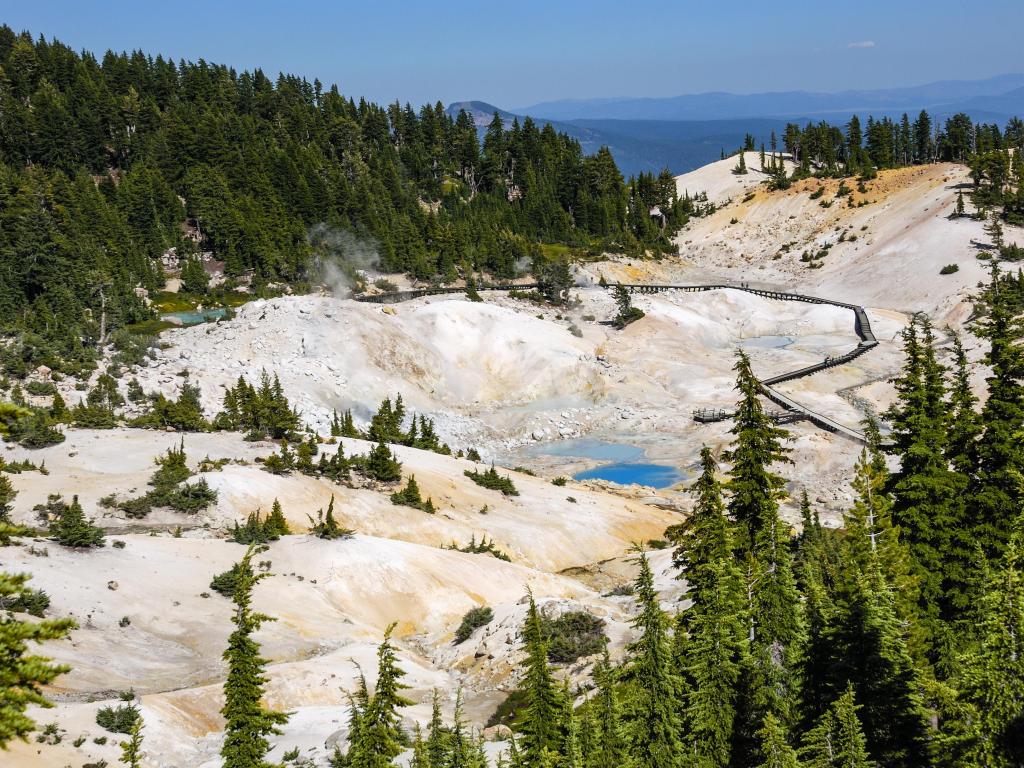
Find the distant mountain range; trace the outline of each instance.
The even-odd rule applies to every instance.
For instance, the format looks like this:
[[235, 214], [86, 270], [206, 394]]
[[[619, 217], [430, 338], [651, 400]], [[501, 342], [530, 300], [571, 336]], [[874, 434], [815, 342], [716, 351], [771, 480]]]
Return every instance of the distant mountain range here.
[[745, 94], [714, 92], [662, 98], [613, 98], [549, 101], [514, 110], [518, 114], [525, 114], [557, 120], [594, 119], [665, 120], [715, 120], [751, 117], [816, 117], [822, 115], [871, 111], [876, 114], [903, 113], [925, 109], [946, 112], [981, 110], [1007, 117], [1024, 112], [1024, 74], [1005, 74], [982, 80], [964, 81], [941, 81], [918, 86], [891, 89], [857, 90], [829, 93], [798, 91]]
[[780, 135], [787, 122], [805, 123], [810, 120], [827, 120], [841, 125], [853, 114], [898, 117], [905, 111], [912, 116], [924, 108], [940, 121], [958, 112], [967, 112], [974, 120], [1004, 124], [1011, 116], [1024, 116], [1024, 74], [1006, 74], [982, 80], [964, 81], [941, 81], [914, 87], [822, 93], [799, 91], [750, 94], [708, 93], [662, 98], [617, 98], [550, 101], [510, 111], [479, 100], [452, 103], [447, 112], [456, 116], [461, 108], [470, 113], [482, 133], [496, 111], [506, 123], [528, 115], [577, 139], [588, 154], [608, 145], [625, 176], [668, 168], [677, 175], [718, 159], [722, 150], [730, 152], [740, 146], [748, 132], [766, 145], [773, 130]]

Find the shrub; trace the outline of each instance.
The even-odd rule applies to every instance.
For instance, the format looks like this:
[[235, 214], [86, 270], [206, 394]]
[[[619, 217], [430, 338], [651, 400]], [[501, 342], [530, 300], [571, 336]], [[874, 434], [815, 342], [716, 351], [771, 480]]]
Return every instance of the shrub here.
[[45, 591], [29, 588], [25, 588], [14, 597], [9, 596], [0, 596], [0, 610], [5, 610], [17, 613], [24, 613], [41, 618], [50, 604], [49, 596]]
[[567, 478], [561, 476], [555, 478], [551, 481], [554, 486], [560, 487], [564, 487], [567, 483]]
[[134, 705], [127, 704], [114, 707], [103, 707], [96, 713], [96, 723], [109, 732], [126, 734], [130, 733], [139, 715], [138, 711]]
[[421, 510], [431, 514], [436, 512], [431, 498], [423, 500], [417, 483], [413, 474], [409, 480], [405, 488], [399, 490], [392, 494], [390, 498], [393, 504], [406, 506]]
[[508, 555], [503, 552], [494, 545], [493, 540], [488, 541], [485, 535], [479, 542], [476, 541], [474, 533], [469, 543], [461, 548], [454, 541], [447, 549], [466, 553], [481, 554], [489, 554], [497, 559], [509, 562], [511, 561]]
[[475, 630], [490, 623], [493, 619], [493, 612], [491, 608], [487, 606], [473, 607], [464, 615], [460, 624], [455, 633], [455, 644], [460, 644], [467, 640]]
[[491, 468], [482, 473], [475, 469], [471, 471], [469, 470], [464, 471], [464, 475], [480, 486], [492, 490], [496, 490], [507, 496], [518, 496], [519, 493], [510, 477], [506, 475], [505, 477], [499, 476], [492, 462]]
[[554, 663], [571, 663], [582, 657], [588, 656], [601, 652], [607, 640], [604, 630], [605, 621], [584, 611], [570, 611], [552, 620], [542, 614], [542, 631], [548, 644], [548, 659]]
[[946, 275], [955, 273], [959, 271], [959, 266], [956, 264], [947, 264], [940, 269], [940, 275]]
[[70, 505], [64, 502], [59, 495], [51, 495], [46, 505], [39, 505], [34, 509], [50, 519], [49, 533], [59, 544], [72, 548], [91, 548], [104, 546], [104, 535], [102, 530], [86, 518], [77, 496], [74, 496]]
[[240, 572], [237, 562], [229, 570], [216, 575], [211, 579], [210, 588], [217, 593], [230, 598], [234, 592]]
[[334, 516], [334, 497], [332, 494], [326, 513], [322, 509], [318, 511], [317, 520], [308, 515], [311, 524], [310, 533], [318, 538], [327, 539], [345, 539], [353, 537], [354, 531], [343, 527], [337, 522]]

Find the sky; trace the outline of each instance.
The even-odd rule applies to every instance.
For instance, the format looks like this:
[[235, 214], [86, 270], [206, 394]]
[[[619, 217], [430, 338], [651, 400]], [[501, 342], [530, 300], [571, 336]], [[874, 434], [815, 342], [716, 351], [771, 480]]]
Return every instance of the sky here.
[[383, 102], [400, 101], [415, 104], [478, 99], [509, 109], [554, 99], [629, 96], [670, 96], [716, 90], [744, 93], [780, 90], [830, 91], [915, 85], [942, 79], [975, 79], [1024, 70], [1020, 35], [1024, 25], [1024, 0], [863, 0], [841, 3], [817, 0], [629, 2], [606, 0], [476, 0], [360, 2], [313, 0], [218, 2], [123, 0], [0, 0], [0, 23], [65, 42], [77, 50], [141, 50], [174, 58], [225, 63], [240, 70], [258, 67], [271, 74], [283, 71], [339, 85], [344, 94]]

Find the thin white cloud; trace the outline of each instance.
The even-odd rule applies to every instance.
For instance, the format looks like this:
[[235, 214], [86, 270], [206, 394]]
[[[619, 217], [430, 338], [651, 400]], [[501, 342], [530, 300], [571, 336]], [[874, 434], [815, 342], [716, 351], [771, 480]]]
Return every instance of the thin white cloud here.
[[865, 41], [851, 42], [847, 44], [847, 49], [867, 49], [876, 47], [875, 41], [867, 40]]

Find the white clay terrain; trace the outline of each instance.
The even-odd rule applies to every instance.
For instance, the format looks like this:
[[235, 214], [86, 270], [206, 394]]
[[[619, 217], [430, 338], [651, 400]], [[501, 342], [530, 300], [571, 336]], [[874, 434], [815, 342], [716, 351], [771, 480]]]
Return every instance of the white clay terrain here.
[[[408, 724], [428, 718], [431, 689], [464, 690], [468, 718], [479, 728], [514, 686], [526, 589], [549, 611], [584, 609], [605, 619], [614, 657], [629, 639], [632, 598], [607, 594], [633, 577], [628, 555], [632, 545], [658, 539], [692, 504], [682, 486], [658, 490], [593, 481], [554, 486], [549, 480], [598, 464], [593, 458], [546, 454], [544, 448], [570, 438], [588, 438], [636, 446], [652, 461], [677, 467], [688, 479], [704, 442], [718, 451], [729, 441], [729, 423], [695, 424], [692, 409], [733, 405], [733, 349], [746, 349], [760, 377], [795, 369], [856, 347], [852, 312], [837, 307], [776, 301], [733, 290], [635, 296], [647, 316], [619, 332], [600, 322], [615, 315], [614, 301], [596, 280], [688, 284], [730, 281], [817, 295], [865, 305], [880, 344], [854, 362], [778, 387], [793, 398], [849, 426], [886, 408], [893, 394], [887, 380], [900, 365], [899, 334], [912, 311], [930, 312], [938, 328], [962, 329], [970, 313], [969, 294], [987, 274], [977, 244], [987, 242], [979, 221], [947, 219], [967, 170], [953, 164], [887, 171], [848, 198], [835, 198], [836, 181], [806, 180], [778, 193], [763, 189], [757, 153], [747, 153], [748, 175], [733, 175], [734, 157], [679, 177], [678, 188], [727, 204], [708, 218], [695, 219], [678, 235], [679, 257], [652, 261], [612, 259], [577, 267], [576, 303], [564, 314], [494, 293], [473, 304], [458, 293], [385, 307], [318, 295], [251, 302], [230, 321], [165, 332], [166, 350], [134, 374], [146, 390], [177, 394], [186, 368], [211, 417], [238, 376], [276, 375], [305, 420], [326, 437], [332, 410], [351, 409], [362, 427], [382, 398], [400, 393], [411, 411], [434, 417], [439, 435], [455, 449], [474, 447], [500, 467], [526, 466], [538, 476], [512, 472], [521, 496], [508, 498], [477, 486], [462, 474], [473, 462], [400, 447], [395, 452], [437, 507], [435, 516], [390, 503], [390, 489], [351, 489], [301, 475], [271, 476], [254, 461], [276, 448], [222, 432], [184, 436], [190, 466], [204, 457], [233, 460], [205, 477], [220, 495], [216, 506], [193, 517], [156, 511], [144, 520], [127, 520], [97, 504], [102, 496], [142, 494], [156, 457], [182, 439], [178, 434], [136, 430], [68, 430], [65, 443], [36, 452], [3, 445], [3, 458], [45, 461], [49, 474], [14, 474], [16, 521], [36, 522], [32, 508], [52, 493], [77, 494], [87, 513], [109, 531], [107, 548], [74, 553], [44, 539], [0, 549], [0, 569], [32, 573], [31, 585], [50, 593], [50, 616], [75, 616], [80, 626], [68, 640], [47, 645], [47, 654], [74, 667], [49, 692], [57, 707], [31, 713], [40, 724], [55, 722], [65, 731], [61, 744], [15, 743], [2, 764], [16, 768], [117, 761], [119, 737], [95, 724], [95, 710], [132, 688], [141, 698], [149, 766], [218, 766], [223, 648], [231, 626], [229, 601], [208, 589], [211, 578], [242, 556], [243, 548], [224, 539], [228, 527], [278, 498], [296, 534], [269, 545], [272, 575], [257, 587], [254, 607], [279, 619], [258, 633], [270, 667], [269, 705], [293, 712], [272, 758], [295, 746], [320, 763], [345, 736], [347, 698], [360, 667], [373, 684], [376, 645], [391, 622], [414, 705], [403, 712]], [[833, 523], [850, 500], [846, 479], [861, 446], [803, 422], [791, 426], [794, 465], [784, 469], [794, 494], [804, 487]], [[309, 519], [334, 496], [339, 523], [357, 531], [351, 540], [323, 541], [304, 534]], [[666, 608], [684, 599], [667, 549], [650, 553]], [[452, 634], [469, 607], [491, 605], [495, 620], [456, 647]], [[443, 549], [483, 536], [492, 540], [512, 561]], [[832, 244], [819, 269], [809, 269], [799, 255]], [[368, 443], [344, 439], [345, 454], [366, 452]], [[582, 680], [587, 665], [582, 661], [564, 673]], [[978, 342], [966, 337], [973, 360], [980, 357]], [[1007, 240], [1023, 242], [1021, 231], [1007, 228]], [[938, 275], [951, 262], [960, 272]], [[81, 394], [64, 388], [69, 404]]]

